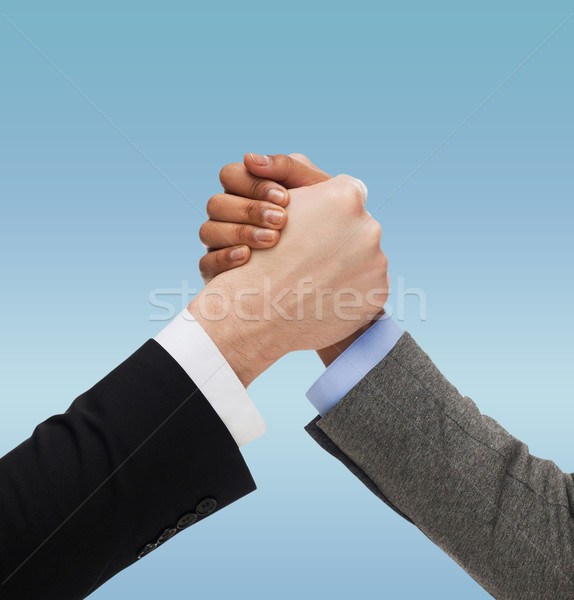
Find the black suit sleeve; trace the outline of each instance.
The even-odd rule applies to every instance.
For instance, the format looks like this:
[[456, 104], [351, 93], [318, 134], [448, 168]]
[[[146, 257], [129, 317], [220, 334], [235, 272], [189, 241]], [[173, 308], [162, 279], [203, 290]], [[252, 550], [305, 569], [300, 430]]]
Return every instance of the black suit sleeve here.
[[84, 598], [111, 577], [151, 551], [177, 533], [255, 489], [255, 484], [236, 444], [224, 424], [191, 380], [170, 355], [155, 340], [150, 340], [121, 365], [90, 390], [75, 400], [66, 413], [52, 417], [37, 427], [31, 437], [0, 460], [0, 598], [24, 600], [73, 600]]

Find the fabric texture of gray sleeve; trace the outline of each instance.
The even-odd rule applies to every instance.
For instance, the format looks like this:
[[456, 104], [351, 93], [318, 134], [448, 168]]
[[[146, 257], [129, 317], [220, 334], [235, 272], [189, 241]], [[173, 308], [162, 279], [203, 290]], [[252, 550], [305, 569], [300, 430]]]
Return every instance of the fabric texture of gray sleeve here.
[[481, 413], [470, 399], [461, 395], [445, 378], [409, 334], [405, 333], [390, 353], [325, 416], [310, 423], [306, 429], [319, 444], [338, 458], [384, 501], [412, 522], [461, 566], [487, 591], [499, 600], [561, 600], [574, 598], [574, 483], [572, 475], [564, 473], [552, 462], [531, 456], [526, 445], [512, 436], [495, 421]]

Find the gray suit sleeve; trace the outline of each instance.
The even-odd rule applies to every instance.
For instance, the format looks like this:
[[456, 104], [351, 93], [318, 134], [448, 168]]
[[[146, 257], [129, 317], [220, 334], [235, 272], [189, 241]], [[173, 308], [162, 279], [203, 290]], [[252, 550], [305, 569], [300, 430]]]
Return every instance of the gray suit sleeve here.
[[391, 352], [324, 417], [316, 419], [305, 428], [319, 444], [338, 458], [376, 494], [411, 521], [427, 536], [449, 555], [487, 591], [499, 600], [558, 600], [574, 598], [574, 483], [572, 475], [564, 473], [552, 462], [532, 456], [526, 445], [512, 436], [491, 418], [480, 413], [475, 404], [449, 383], [409, 334], [405, 333]]

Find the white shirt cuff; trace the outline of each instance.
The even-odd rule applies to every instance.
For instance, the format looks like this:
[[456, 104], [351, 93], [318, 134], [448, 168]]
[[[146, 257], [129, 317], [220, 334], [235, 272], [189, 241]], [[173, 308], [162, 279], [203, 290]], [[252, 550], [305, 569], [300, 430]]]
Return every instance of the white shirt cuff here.
[[265, 431], [265, 424], [262, 417], [255, 407], [246, 390], [215, 344], [205, 331], [186, 309], [181, 313], [154, 338], [178, 363], [193, 381], [226, 426], [237, 444], [241, 446], [262, 435]]

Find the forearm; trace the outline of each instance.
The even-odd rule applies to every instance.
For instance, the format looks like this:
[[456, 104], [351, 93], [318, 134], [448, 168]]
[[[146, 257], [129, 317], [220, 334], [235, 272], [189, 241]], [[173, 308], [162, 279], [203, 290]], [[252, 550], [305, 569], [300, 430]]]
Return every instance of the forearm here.
[[471, 400], [460, 395], [409, 336], [405, 335], [389, 355], [334, 408], [308, 430], [321, 444], [334, 443], [349, 461], [350, 467], [358, 476], [372, 482], [379, 491], [496, 598], [505, 599], [571, 598], [574, 591], [571, 566], [574, 560], [574, 527], [571, 516], [574, 487], [571, 476], [563, 473], [553, 463], [531, 456], [526, 445], [513, 437], [489, 417], [482, 415]]
[[38, 426], [31, 437], [0, 460], [0, 598], [77, 600], [84, 597], [116, 573], [136, 561], [145, 548], [156, 546], [163, 531], [175, 529], [184, 513], [193, 513], [204, 498], [215, 498], [219, 509], [252, 490], [255, 486], [235, 441], [194, 383], [158, 343], [151, 339], [131, 357], [90, 390], [78, 398], [67, 411]]

